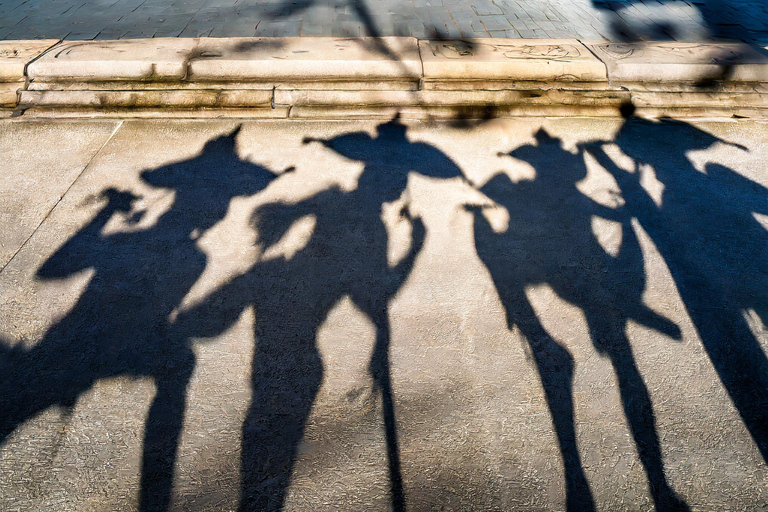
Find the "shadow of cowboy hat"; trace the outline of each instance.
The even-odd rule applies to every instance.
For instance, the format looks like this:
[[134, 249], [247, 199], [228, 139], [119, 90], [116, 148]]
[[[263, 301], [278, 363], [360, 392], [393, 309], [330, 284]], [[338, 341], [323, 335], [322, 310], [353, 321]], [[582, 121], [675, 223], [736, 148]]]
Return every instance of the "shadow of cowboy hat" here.
[[635, 116], [635, 107], [631, 105], [622, 105], [621, 111], [626, 120], [616, 135], [615, 140], [629, 141], [650, 146], [651, 141], [655, 139], [669, 141], [680, 147], [684, 147], [686, 151], [707, 149], [718, 142], [747, 151], [746, 147], [740, 144], [727, 141], [694, 126], [686, 122], [666, 117], [662, 117], [657, 120], [650, 120]]
[[241, 130], [240, 124], [230, 132], [208, 141], [197, 156], [187, 160], [176, 162], [154, 169], [146, 170], [140, 173], [141, 180], [154, 187], [191, 191], [204, 189], [218, 197], [251, 195], [263, 189], [277, 175], [268, 169], [240, 158], [237, 152], [237, 137]]

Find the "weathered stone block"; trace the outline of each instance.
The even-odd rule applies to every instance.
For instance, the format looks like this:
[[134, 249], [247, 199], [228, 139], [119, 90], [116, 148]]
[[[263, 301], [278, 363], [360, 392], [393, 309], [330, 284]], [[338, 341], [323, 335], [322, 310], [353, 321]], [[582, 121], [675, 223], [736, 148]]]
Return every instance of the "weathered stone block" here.
[[186, 76], [188, 59], [198, 44], [196, 39], [162, 38], [158, 39], [138, 39], [111, 41], [73, 41], [64, 43], [33, 63], [28, 68], [28, 78], [35, 80], [60, 81], [74, 81], [181, 80]]
[[200, 90], [147, 90], [145, 91], [25, 91], [21, 93], [20, 103], [22, 107], [82, 107], [105, 108], [212, 108], [267, 106], [271, 104], [272, 91], [260, 90], [238, 90], [222, 91]]
[[178, 108], [170, 109], [162, 107], [130, 108], [113, 108], [115, 109], [72, 107], [32, 107], [24, 111], [24, 118], [52, 119], [112, 118], [171, 119], [220, 119], [224, 118], [241, 119], [283, 119], [288, 117], [289, 108], [282, 108], [257, 107], [247, 108]]
[[768, 98], [765, 94], [751, 93], [697, 93], [675, 92], [632, 92], [632, 98], [633, 104], [638, 107], [661, 107], [666, 106], [678, 108], [685, 108], [690, 107], [703, 108], [709, 106], [721, 108], [748, 106], [754, 108], [768, 108]]
[[606, 81], [605, 65], [593, 55], [586, 47], [576, 40], [562, 40], [548, 39], [532, 40], [510, 39], [475, 39], [456, 41], [419, 41], [423, 63], [425, 79], [484, 80]]
[[23, 83], [15, 82], [16, 83], [0, 83], [0, 107], [7, 108], [12, 108], [16, 106], [17, 100], [17, 91], [23, 88]]
[[45, 40], [19, 41], [0, 41], [0, 82], [5, 82], [24, 81], [24, 76], [25, 66], [32, 60], [59, 41], [55, 39], [47, 39]]
[[491, 91], [514, 90], [574, 90], [578, 91], [591, 90], [598, 90], [603, 91], [610, 88], [605, 81], [591, 82], [555, 81], [513, 80], [445, 80], [441, 79], [433, 80], [424, 79], [421, 83], [421, 90], [451, 91], [460, 90], [484, 90]]
[[616, 81], [681, 82], [703, 82], [713, 80], [746, 81], [768, 81], [768, 52], [756, 49], [743, 44], [709, 43], [653, 42], [655, 43], [598, 43], [586, 44], [607, 66], [609, 79]]
[[464, 106], [525, 105], [618, 105], [625, 101], [629, 101], [629, 93], [616, 91], [599, 91], [517, 90], [495, 91], [471, 90], [463, 91], [284, 91], [276, 90], [275, 95], [276, 105], [345, 107], [356, 106], [364, 107], [409, 106]]
[[253, 38], [203, 39], [189, 66], [191, 80], [221, 80], [223, 76], [229, 79], [259, 81], [300, 80], [331, 81], [398, 79], [403, 80], [415, 80], [421, 76], [421, 63], [416, 39], [399, 37], [364, 38], [297, 37], [293, 38]]

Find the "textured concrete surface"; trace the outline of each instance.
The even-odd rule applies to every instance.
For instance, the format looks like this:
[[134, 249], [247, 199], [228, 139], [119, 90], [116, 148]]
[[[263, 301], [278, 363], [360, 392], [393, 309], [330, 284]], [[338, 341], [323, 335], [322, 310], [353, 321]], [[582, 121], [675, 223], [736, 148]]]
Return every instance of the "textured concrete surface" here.
[[[44, 126], [0, 124], [0, 156], [2, 175], [0, 182], [0, 227], [0, 268], [4, 267], [21, 246], [33, 233], [80, 174], [91, 159], [102, 147], [120, 123], [114, 122], [94, 122], [90, 123], [63, 123]], [[50, 144], [57, 139], [61, 140], [62, 144]]]
[[[205, 121], [125, 121], [94, 157], [91, 145], [108, 137], [115, 124], [33, 122], [2, 120], [3, 140], [38, 149], [4, 163], [4, 170], [41, 184], [64, 177], [57, 160], [85, 153], [67, 191], [39, 189], [57, 205], [0, 273], [0, 501], [3, 510], [85, 511], [180, 510], [564, 510], [768, 510], [768, 371], [768, 174], [768, 126], [746, 121], [682, 123], [611, 119], [498, 120], [467, 127], [386, 122], [269, 122]], [[36, 211], [36, 201], [1, 202], [3, 237], [23, 238], [29, 230], [11, 219]]]
[[733, 38], [763, 45], [768, 44], [768, 7], [763, 0], [473, 0], [282, 0], [186, 0], [180, 3], [157, 0], [7, 0], [0, 4], [0, 39], [29, 39], [46, 37], [76, 39], [115, 39], [157, 37], [344, 36], [410, 36], [432, 39], [436, 34], [451, 37], [575, 38], [591, 40], [646, 39], [700, 40], [715, 37]]

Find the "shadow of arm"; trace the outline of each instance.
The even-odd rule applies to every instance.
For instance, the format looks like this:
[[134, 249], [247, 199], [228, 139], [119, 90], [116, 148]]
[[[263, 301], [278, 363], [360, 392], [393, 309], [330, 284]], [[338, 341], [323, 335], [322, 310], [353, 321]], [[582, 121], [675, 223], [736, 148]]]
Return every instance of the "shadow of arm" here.
[[390, 274], [396, 278], [396, 288], [398, 288], [410, 273], [414, 265], [416, 258], [423, 247], [426, 236], [426, 229], [422, 220], [418, 217], [412, 218], [408, 212], [404, 213], [412, 225], [411, 246], [406, 256], [399, 261], [395, 266], [390, 269]]
[[116, 212], [130, 212], [132, 208], [131, 204], [138, 197], [131, 193], [109, 188], [97, 196], [89, 197], [87, 201], [107, 199], [107, 203], [90, 223], [74, 235], [49, 258], [38, 270], [36, 274], [39, 278], [48, 279], [64, 278], [96, 264], [100, 248], [108, 243], [102, 235], [103, 228]]
[[[639, 218], [643, 217], [652, 212], [659, 211], [652, 198], [645, 190], [640, 183], [639, 176], [637, 173], [631, 173], [617, 166], [614, 162], [605, 152], [602, 147], [601, 143], [584, 145], [584, 151], [592, 155], [599, 164], [614, 177], [621, 191], [627, 202], [627, 206], [631, 212]], [[615, 216], [619, 211], [600, 205], [602, 213], [609, 213], [604, 210], [609, 210], [611, 216]], [[627, 220], [623, 215], [621, 218], [614, 220]]]
[[237, 322], [245, 308], [252, 302], [253, 294], [248, 278], [250, 274], [245, 274], [234, 279], [208, 296], [201, 302], [188, 309], [182, 310], [178, 315], [173, 323], [173, 327], [177, 333], [186, 338], [199, 337], [208, 338], [218, 336]]

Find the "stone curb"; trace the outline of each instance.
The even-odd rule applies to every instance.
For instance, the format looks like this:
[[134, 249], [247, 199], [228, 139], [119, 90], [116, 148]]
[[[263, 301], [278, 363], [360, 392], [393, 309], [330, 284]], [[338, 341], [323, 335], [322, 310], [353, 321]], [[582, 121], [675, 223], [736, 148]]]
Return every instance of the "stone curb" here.
[[57, 40], [39, 40], [37, 41], [0, 41], [0, 108], [7, 107], [16, 107], [18, 99], [18, 92], [25, 89], [27, 65], [32, 62], [45, 51], [60, 42]]
[[674, 115], [761, 116], [768, 108], [768, 50], [732, 43], [616, 43], [545, 39], [493, 39], [430, 41], [406, 37], [360, 38], [303, 37], [299, 38], [145, 39], [110, 41], [0, 41], [0, 107], [28, 116], [144, 116], [205, 117], [214, 116], [347, 118], [389, 116], [393, 110], [412, 117], [482, 117], [530, 115], [617, 115], [628, 104], [649, 115]]

